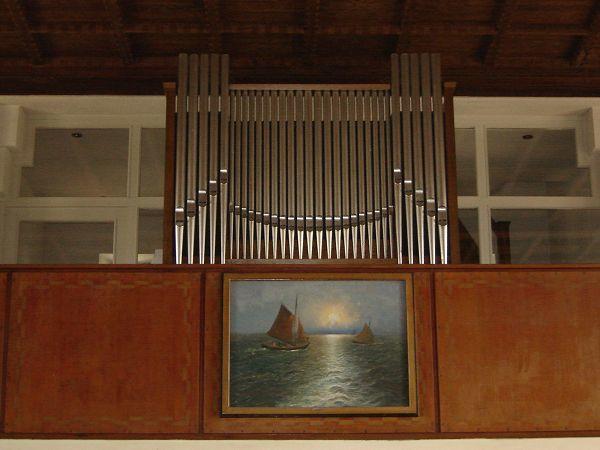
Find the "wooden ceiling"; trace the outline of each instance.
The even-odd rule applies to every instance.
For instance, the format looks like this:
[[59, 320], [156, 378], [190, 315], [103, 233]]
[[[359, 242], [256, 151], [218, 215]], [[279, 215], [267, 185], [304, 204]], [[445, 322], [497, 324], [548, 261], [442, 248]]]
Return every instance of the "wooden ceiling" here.
[[389, 82], [389, 55], [394, 52], [441, 52], [445, 79], [458, 82], [458, 95], [554, 95], [595, 96], [600, 93], [600, 0], [304, 0], [0, 0], [0, 93], [105, 93], [156, 94], [162, 91], [161, 82], [175, 80], [178, 52], [219, 52], [231, 54], [231, 81], [245, 83], [348, 83]]

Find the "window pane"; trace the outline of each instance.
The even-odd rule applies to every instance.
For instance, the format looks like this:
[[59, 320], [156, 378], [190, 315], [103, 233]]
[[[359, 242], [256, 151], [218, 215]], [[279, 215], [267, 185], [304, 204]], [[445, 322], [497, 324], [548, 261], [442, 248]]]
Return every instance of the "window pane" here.
[[465, 196], [473, 196], [477, 195], [476, 164], [475, 129], [456, 129], [455, 137], [456, 147], [457, 183], [458, 195]]
[[600, 262], [600, 234], [597, 227], [600, 222], [600, 210], [492, 210], [492, 232], [496, 262], [501, 263], [595, 263]]
[[113, 236], [114, 226], [113, 222], [101, 223], [79, 223], [35, 222], [25, 221], [20, 223], [19, 234], [18, 262], [26, 264], [97, 264], [100, 260], [100, 254], [113, 254]]
[[139, 209], [138, 232], [138, 263], [162, 262], [155, 259], [158, 257], [162, 260], [163, 234], [163, 210], [158, 210]]
[[128, 149], [129, 133], [128, 129], [36, 129], [34, 161], [33, 167], [24, 167], [22, 171], [20, 195], [26, 197], [38, 196], [43, 197], [96, 197], [127, 196]]
[[591, 196], [589, 168], [577, 168], [575, 130], [525, 129], [492, 129], [487, 132], [490, 180], [490, 194], [496, 195], [551, 196]]
[[143, 128], [141, 136], [140, 184], [140, 196], [147, 197], [159, 197], [163, 196], [165, 143], [165, 129], [155, 128]]
[[477, 209], [459, 209], [458, 213], [459, 225], [460, 248], [461, 263], [479, 263], [479, 246], [478, 223], [478, 213]]

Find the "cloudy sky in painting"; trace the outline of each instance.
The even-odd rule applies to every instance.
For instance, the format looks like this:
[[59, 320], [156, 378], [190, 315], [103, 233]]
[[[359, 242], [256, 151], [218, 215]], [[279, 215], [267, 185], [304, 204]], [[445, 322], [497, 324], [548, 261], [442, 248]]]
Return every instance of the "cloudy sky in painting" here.
[[298, 307], [300, 319], [307, 333], [319, 334], [336, 333], [353, 333], [362, 328], [363, 324], [370, 321], [374, 334], [395, 334], [405, 332], [405, 309], [404, 282], [399, 280], [381, 281], [348, 280], [322, 281], [278, 280], [232, 280], [230, 287], [230, 314], [231, 332], [236, 333], [265, 333], [273, 322], [282, 303], [293, 313], [296, 296], [298, 296]]

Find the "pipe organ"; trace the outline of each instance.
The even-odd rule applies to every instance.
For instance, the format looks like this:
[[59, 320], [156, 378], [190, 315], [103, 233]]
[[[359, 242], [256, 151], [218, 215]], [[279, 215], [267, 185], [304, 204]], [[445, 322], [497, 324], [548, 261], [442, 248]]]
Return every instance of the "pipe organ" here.
[[439, 54], [395, 54], [391, 56], [391, 85], [229, 85], [229, 56], [180, 54], [176, 109], [175, 201], [173, 236], [176, 263], [223, 263], [237, 260], [310, 259], [392, 259], [400, 263], [447, 263], [449, 254], [443, 98]]

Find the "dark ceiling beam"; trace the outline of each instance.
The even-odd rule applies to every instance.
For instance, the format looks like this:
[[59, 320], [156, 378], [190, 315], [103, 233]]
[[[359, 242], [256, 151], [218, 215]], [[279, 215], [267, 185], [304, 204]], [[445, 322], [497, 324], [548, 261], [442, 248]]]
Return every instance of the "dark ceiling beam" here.
[[127, 64], [132, 64], [135, 59], [129, 38], [125, 32], [125, 23], [123, 10], [119, 1], [120, 0], [104, 0], [104, 4], [111, 28], [111, 33], [114, 43], [117, 48], [122, 59]]
[[44, 63], [44, 58], [39, 44], [36, 38], [31, 31], [25, 8], [21, 0], [3, 0], [9, 12], [17, 34], [18, 34], [23, 44], [24, 48], [32, 63], [37, 65]]
[[498, 31], [491, 39], [486, 47], [483, 51], [482, 58], [483, 63], [487, 66], [495, 66], [501, 45], [505, 35], [509, 32], [512, 27], [511, 22], [512, 15], [518, 3], [518, 0], [499, 0], [496, 4], [493, 20], [495, 29]]
[[[480, 22], [440, 23], [411, 22], [404, 32], [416, 36], [425, 34], [440, 35], [491, 36], [498, 34], [498, 30], [492, 24]], [[123, 31], [127, 34], [211, 34], [212, 32], [206, 23], [159, 23], [151, 21], [125, 25]], [[78, 34], [82, 33], [92, 35], [113, 33], [113, 27], [109, 24], [98, 22], [70, 22], [66, 23], [56, 22], [42, 25], [30, 26], [29, 29], [32, 34]], [[322, 25], [312, 33], [316, 36], [321, 35], [348, 35], [397, 36], [401, 34], [401, 28], [397, 25], [364, 25], [358, 26], [346, 25]], [[227, 24], [221, 26], [221, 33], [240, 34], [265, 35], [279, 34], [284, 35], [306, 35], [310, 34], [306, 26], [268, 24]], [[543, 37], [558, 36], [587, 36], [591, 34], [589, 27], [553, 25], [530, 25], [526, 26], [516, 26], [504, 31], [506, 35], [517, 36], [539, 36]], [[13, 34], [17, 32], [15, 28], [0, 25], [0, 34]]]
[[307, 57], [306, 59], [307, 63], [311, 63], [315, 56], [317, 48], [317, 36], [321, 31], [321, 0], [307, 0], [305, 4], [304, 38], [305, 53]]
[[400, 0], [399, 11], [398, 34], [395, 47], [395, 52], [400, 53], [404, 52], [408, 50], [410, 46], [410, 32], [413, 28], [409, 26], [410, 16], [412, 4], [412, 0]]
[[[0, 76], [44, 75], [63, 77], [75, 77], [114, 76], [135, 77], [140, 76], [159, 79], [165, 75], [176, 74], [177, 56], [138, 57], [133, 65], [126, 65], [120, 57], [73, 56], [48, 59], [44, 66], [33, 66], [28, 59], [17, 57], [0, 59]], [[600, 75], [600, 66], [585, 67], [575, 73], [566, 59], [557, 64], [553, 59], [538, 57], [501, 57], [493, 75], [510, 76], [516, 80], [520, 77], [530, 78], [532, 69], [536, 69], [536, 76], [587, 76], [597, 79]], [[329, 77], [346, 77], [345, 69], [356, 75], [362, 70], [366, 75], [370, 71], [387, 72], [389, 62], [387, 57], [361, 52], [353, 58], [349, 58], [345, 55], [324, 55], [315, 57], [315, 66], [301, 67], [302, 74], [313, 73], [316, 78], [322, 75]], [[254, 69], [261, 74], [270, 69], [289, 70], [301, 66], [301, 61], [306, 58], [301, 54], [290, 56], [265, 55], [258, 57], [252, 54], [236, 54], [231, 59], [232, 75], [239, 70], [248, 72]], [[470, 75], [484, 78], [489, 76], [489, 70], [476, 57], [463, 54], [446, 54], [444, 58], [444, 74], [447, 78], [452, 74]], [[257, 78], [254, 82], [270, 82], [268, 75], [264, 80]]]
[[594, 5], [588, 22], [589, 26], [588, 28], [589, 32], [586, 36], [580, 39], [573, 53], [571, 60], [571, 65], [578, 67], [583, 65], [587, 62], [588, 58], [594, 47], [596, 47], [600, 42], [600, 0], [597, 0]]
[[[19, 77], [7, 78], [0, 76], [0, 95], [15, 94], [19, 95], [28, 94], [115, 95], [164, 95], [162, 82], [155, 78], [144, 79], [138, 78], [107, 77], [102, 78], [67, 77], [55, 79], [40, 75], [35, 77]], [[524, 78], [517, 82], [512, 78], [497, 76], [492, 79], [453, 73], [448, 75], [458, 83], [457, 96], [551, 96], [584, 97], [597, 95], [600, 79], [591, 79], [584, 77], [567, 76], [559, 78]], [[314, 82], [324, 81], [301, 73], [291, 75], [286, 71], [269, 71], [259, 72], [247, 70], [236, 76], [236, 82], [251, 82], [268, 77], [275, 82], [285, 83]], [[356, 83], [358, 73], [348, 72], [346, 79], [333, 79], [327, 81], [332, 83], [341, 82]], [[389, 75], [387, 70], [378, 75], [384, 83]], [[378, 82], [374, 75], [364, 82]]]
[[212, 53], [218, 53], [223, 51], [222, 46], [222, 24], [220, 6], [220, 0], [204, 0], [202, 3], [202, 7], [206, 17], [206, 21], [203, 25], [206, 29], [208, 33], [207, 40], [208, 45], [207, 46], [208, 51]]

